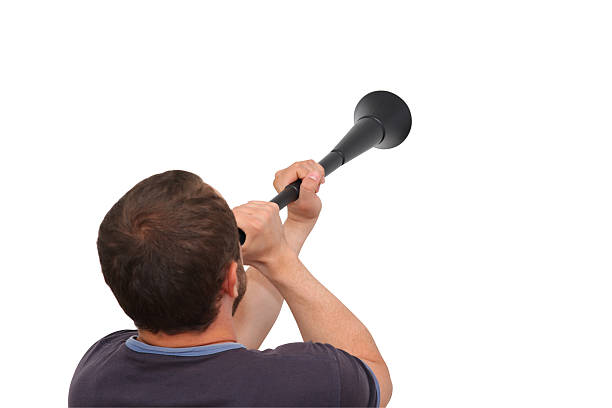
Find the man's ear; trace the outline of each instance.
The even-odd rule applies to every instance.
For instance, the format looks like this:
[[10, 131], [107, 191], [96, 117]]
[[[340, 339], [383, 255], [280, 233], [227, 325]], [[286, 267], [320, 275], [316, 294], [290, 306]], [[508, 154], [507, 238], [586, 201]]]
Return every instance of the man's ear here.
[[227, 269], [226, 276], [224, 281], [222, 285], [222, 291], [232, 298], [236, 298], [238, 295], [237, 272], [237, 261], [231, 261]]

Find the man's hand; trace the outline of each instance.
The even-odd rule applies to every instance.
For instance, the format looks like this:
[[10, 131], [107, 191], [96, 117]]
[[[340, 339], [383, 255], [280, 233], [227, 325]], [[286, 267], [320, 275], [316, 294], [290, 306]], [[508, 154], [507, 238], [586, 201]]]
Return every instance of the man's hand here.
[[288, 210], [287, 223], [298, 225], [310, 230], [316, 222], [322, 207], [321, 201], [317, 195], [321, 184], [325, 182], [324, 173], [324, 168], [313, 160], [306, 160], [293, 163], [293, 164], [287, 168], [276, 172], [273, 184], [275, 189], [280, 192], [289, 184], [299, 179], [303, 179], [300, 189], [299, 198], [287, 206]]
[[261, 201], [251, 201], [232, 209], [238, 226], [246, 232], [246, 240], [242, 247], [243, 263], [261, 269], [267, 266], [288, 249], [290, 249], [285, 237], [282, 223], [279, 214], [279, 207], [276, 203]]

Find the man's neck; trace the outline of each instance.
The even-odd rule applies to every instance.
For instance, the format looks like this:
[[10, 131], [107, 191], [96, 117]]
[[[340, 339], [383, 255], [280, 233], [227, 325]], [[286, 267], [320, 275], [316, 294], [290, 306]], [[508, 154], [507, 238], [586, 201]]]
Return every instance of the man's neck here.
[[201, 332], [193, 331], [176, 334], [171, 335], [163, 332], [154, 333], [147, 330], [138, 330], [138, 340], [147, 344], [155, 346], [175, 348], [180, 347], [192, 347], [210, 344], [229, 342], [237, 342], [237, 338], [233, 324], [233, 320], [230, 312], [228, 318], [222, 307], [217, 317], [205, 331]]

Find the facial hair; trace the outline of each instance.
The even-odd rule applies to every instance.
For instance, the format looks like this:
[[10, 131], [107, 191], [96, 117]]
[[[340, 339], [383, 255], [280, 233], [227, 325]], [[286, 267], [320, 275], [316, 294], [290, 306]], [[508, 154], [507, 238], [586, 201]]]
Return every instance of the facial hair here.
[[235, 314], [236, 310], [246, 291], [247, 287], [247, 281], [246, 274], [243, 265], [240, 259], [237, 263], [237, 267], [236, 271], [238, 282], [238, 295], [233, 303], [232, 312], [232, 316]]

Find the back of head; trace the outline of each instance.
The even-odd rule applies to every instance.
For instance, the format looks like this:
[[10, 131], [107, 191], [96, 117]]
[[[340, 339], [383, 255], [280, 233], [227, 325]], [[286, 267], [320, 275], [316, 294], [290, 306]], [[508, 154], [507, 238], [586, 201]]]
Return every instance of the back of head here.
[[238, 229], [233, 213], [223, 198], [195, 174], [184, 171], [174, 170], [152, 176], [140, 182], [124, 195], [109, 211], [100, 225], [97, 245], [103, 276], [126, 314], [131, 317], [138, 328], [171, 334], [193, 330], [204, 331], [214, 320], [218, 312], [221, 285], [231, 261], [240, 261], [240, 251]]

